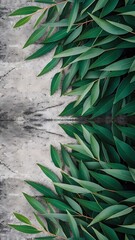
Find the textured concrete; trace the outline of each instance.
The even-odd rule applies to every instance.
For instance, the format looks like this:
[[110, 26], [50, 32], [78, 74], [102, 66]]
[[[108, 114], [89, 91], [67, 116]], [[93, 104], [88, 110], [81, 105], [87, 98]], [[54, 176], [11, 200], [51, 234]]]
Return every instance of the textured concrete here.
[[[12, 29], [16, 19], [7, 16], [12, 10], [25, 5], [26, 0], [5, 0], [0, 0], [1, 7], [0, 14], [1, 18], [0, 23], [0, 39], [1, 43], [0, 50], [0, 132], [0, 201], [1, 205], [0, 212], [0, 240], [18, 240], [31, 239], [10, 229], [7, 224], [15, 222], [12, 212], [16, 212], [27, 213], [28, 216], [32, 216], [32, 210], [22, 195], [22, 192], [26, 192], [33, 195], [38, 194], [23, 182], [26, 179], [42, 182], [51, 187], [51, 182], [44, 176], [36, 165], [36, 163], [44, 164], [56, 172], [58, 171], [51, 162], [49, 150], [51, 144], [59, 148], [61, 143], [71, 142], [72, 140], [68, 138], [58, 124], [61, 121], [58, 116], [67, 103], [71, 101], [71, 97], [61, 97], [59, 92], [52, 97], [50, 97], [50, 87], [51, 79], [59, 67], [42, 77], [38, 78], [36, 76], [40, 71], [49, 61], [53, 53], [51, 53], [44, 57], [33, 61], [25, 62], [24, 59], [37, 48], [40, 48], [37, 44], [26, 49], [21, 49], [32, 31], [33, 22], [31, 22], [25, 27], [18, 29]], [[47, 121], [51, 119], [54, 121]]]

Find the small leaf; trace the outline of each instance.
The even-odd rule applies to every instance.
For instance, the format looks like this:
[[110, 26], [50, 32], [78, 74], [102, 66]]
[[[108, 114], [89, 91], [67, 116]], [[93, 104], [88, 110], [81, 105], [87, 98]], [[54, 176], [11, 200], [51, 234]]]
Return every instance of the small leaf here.
[[82, 187], [76, 186], [77, 185], [72, 185], [60, 183], [54, 183], [54, 185], [59, 187], [69, 192], [74, 193], [81, 194], [85, 194], [90, 193], [90, 191]]
[[28, 224], [32, 225], [31, 224], [30, 220], [23, 215], [22, 214], [14, 213], [15, 217], [20, 221], [24, 223]]
[[81, 214], [83, 214], [83, 212], [79, 204], [71, 198], [70, 198], [66, 196], [65, 195], [65, 199], [66, 199], [68, 203], [72, 208], [73, 209], [77, 212]]
[[62, 211], [66, 211], [67, 210], [71, 212], [75, 212], [72, 208], [63, 202], [56, 199], [46, 198], [46, 201], [50, 203], [52, 205], [58, 209]]
[[50, 189], [43, 185], [42, 184], [31, 181], [26, 181], [26, 183], [27, 183], [34, 188], [39, 192], [43, 194], [44, 194], [45, 197], [48, 197], [57, 198], [56, 194]]
[[41, 9], [40, 7], [34, 6], [29, 6], [27, 7], [26, 7], [18, 9], [12, 13], [11, 12], [10, 16], [25, 15], [31, 14], [36, 12], [37, 11]]
[[49, 52], [53, 49], [55, 48], [56, 44], [54, 43], [50, 43], [52, 44], [45, 44], [44, 46], [37, 50], [37, 51], [27, 58], [26, 59], [26, 60], [30, 60], [41, 57], [42, 56]]
[[26, 199], [29, 203], [34, 209], [42, 214], [44, 214], [46, 211], [45, 207], [37, 200], [33, 197], [30, 196], [26, 194], [24, 194], [24, 195]]
[[90, 60], [88, 59], [89, 60], [80, 61], [79, 64], [79, 74], [81, 78], [82, 79], [83, 79], [87, 72], [88, 72], [90, 64]]
[[131, 94], [134, 90], [135, 88], [135, 83], [130, 83], [130, 78], [128, 75], [127, 77], [123, 79], [121, 83], [120, 83], [118, 87], [115, 95], [114, 104], [118, 103], [117, 102]]
[[69, 224], [72, 232], [76, 240], [80, 239], [80, 236], [78, 227], [76, 222], [73, 216], [67, 211]]
[[36, 29], [29, 38], [25, 44], [23, 48], [25, 48], [34, 43], [42, 37], [45, 33], [47, 29], [46, 27], [41, 27], [37, 29]]
[[90, 59], [92, 59], [102, 54], [105, 50], [104, 50], [100, 48], [88, 48], [90, 49], [86, 51], [74, 60], [72, 63], [79, 61]]
[[52, 160], [56, 167], [61, 168], [62, 168], [62, 163], [59, 155], [56, 149], [51, 145], [51, 149], [50, 147], [51, 151], [51, 156]]
[[81, 34], [82, 30], [82, 26], [80, 26], [74, 30], [69, 36], [65, 42], [64, 45], [70, 44], [71, 43]]
[[128, 214], [134, 210], [130, 207], [128, 207], [128, 208], [123, 210], [119, 212], [114, 214], [110, 217], [107, 219], [111, 219], [123, 216]]
[[128, 144], [122, 141], [115, 137], [114, 137], [117, 149], [120, 155], [125, 162], [131, 167], [135, 167], [135, 160], [134, 162], [135, 156], [135, 152], [133, 148]]
[[99, 240], [108, 240], [106, 237], [97, 230], [94, 228], [92, 228], [94, 231], [98, 239]]
[[73, 6], [72, 6], [69, 18], [69, 20], [67, 32], [69, 32], [71, 28], [76, 20], [78, 14], [79, 6], [79, 1], [78, 0], [74, 0]]
[[25, 24], [29, 21], [30, 21], [31, 17], [32, 16], [29, 16], [25, 17], [19, 20], [14, 26], [14, 28], [20, 27], [21, 26]]
[[81, 180], [71, 177], [74, 181], [81, 185], [82, 187], [87, 189], [91, 192], [99, 192], [105, 190], [103, 187], [93, 182], [92, 182]]
[[105, 0], [101, 1], [99, 0], [94, 8], [92, 12], [93, 13], [103, 8], [104, 8], [108, 1], [109, 0]]
[[38, 165], [46, 176], [52, 180], [53, 182], [57, 182], [58, 181], [59, 183], [60, 180], [56, 174], [46, 167], [40, 164], [38, 164]]
[[40, 231], [35, 228], [31, 226], [25, 225], [14, 225], [10, 224], [9, 226], [20, 232], [21, 232], [29, 234], [36, 234], [42, 232]]
[[51, 95], [52, 95], [57, 91], [59, 87], [61, 82], [62, 76], [61, 72], [57, 73], [56, 73], [52, 80], [51, 85]]
[[82, 53], [87, 51], [89, 48], [90, 47], [84, 46], [78, 46], [80, 47], [69, 48], [69, 49], [62, 52], [54, 56], [54, 58], [68, 57], [74, 55], [78, 55]]
[[112, 176], [121, 180], [126, 181], [133, 182], [132, 176], [131, 175], [129, 171], [121, 169], [103, 169], [101, 170]]
[[132, 64], [132, 63], [134, 59], [133, 57], [131, 58], [123, 59], [115, 62], [103, 69], [105, 71], [118, 71], [125, 70], [129, 69]]
[[126, 205], [113, 205], [115, 206], [110, 206], [105, 209], [98, 214], [92, 221], [89, 225], [90, 226], [94, 224], [102, 221], [110, 217], [114, 214], [119, 212], [128, 208]]
[[113, 240], [111, 239], [115, 240], [119, 240], [118, 236], [117, 235], [113, 229], [113, 228], [110, 227], [102, 223], [100, 223], [101, 228], [103, 232], [109, 240]]
[[106, 21], [95, 16], [91, 14], [89, 14], [94, 21], [105, 31], [111, 34], [116, 35], [122, 35], [132, 31], [132, 28], [128, 27], [128, 26], [123, 24], [119, 24], [115, 22], [109, 21], [108, 20]]

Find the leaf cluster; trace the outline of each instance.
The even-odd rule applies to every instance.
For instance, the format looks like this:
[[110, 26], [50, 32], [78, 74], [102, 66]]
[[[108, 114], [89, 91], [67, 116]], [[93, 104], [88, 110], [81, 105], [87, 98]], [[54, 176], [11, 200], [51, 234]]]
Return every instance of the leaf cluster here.
[[[33, 226], [32, 221], [22, 215], [15, 213], [16, 218], [26, 225], [10, 225], [14, 228], [19, 231], [32, 234], [41, 233], [46, 237], [39, 237], [34, 239], [72, 239], [76, 240], [80, 239], [97, 240], [113, 240], [126, 239], [133, 240], [135, 236], [135, 212], [134, 208], [135, 204], [135, 193], [134, 189], [135, 179], [135, 150], [130, 146], [131, 141], [135, 140], [135, 136], [129, 127], [124, 127], [112, 126], [113, 131], [105, 126], [101, 126], [93, 123], [90, 125], [68, 125], [68, 133], [71, 137], [71, 132], [73, 133], [72, 137], [76, 138], [77, 144], [61, 146], [61, 150], [60, 154], [52, 145], [50, 149], [52, 160], [56, 167], [60, 169], [61, 174], [60, 178], [48, 168], [42, 165], [38, 164], [43, 173], [51, 180], [54, 187], [54, 191], [41, 184], [31, 181], [25, 181], [31, 186], [43, 195], [38, 199], [34, 197], [24, 194], [26, 199], [35, 211], [35, 216], [39, 226]], [[66, 129], [67, 125], [61, 126]], [[68, 148], [72, 150], [69, 153]]]
[[56, 73], [52, 80], [51, 87], [51, 96], [61, 87], [61, 94], [67, 94], [70, 96], [77, 96], [77, 100], [73, 103], [69, 104], [65, 110], [61, 114], [61, 116], [65, 115], [82, 116], [91, 116], [91, 118], [95, 118], [101, 115], [108, 114], [112, 114], [113, 119], [118, 115], [125, 114], [129, 116], [134, 114], [134, 100], [135, 80], [134, 76], [135, 64], [134, 49], [135, 43], [134, 30], [135, 4], [134, 0], [128, 0], [122, 1], [114, 0], [110, 2], [109, 0], [86, 0], [74, 0], [57, 1], [35, 0], [35, 2], [44, 3], [44, 7], [30, 6], [19, 9], [13, 12], [10, 16], [26, 15], [16, 23], [15, 27], [19, 27], [28, 22], [36, 13], [38, 18], [34, 26], [34, 30], [24, 46], [25, 47], [39, 42], [41, 47], [26, 59], [29, 60], [41, 57], [55, 48], [55, 52], [53, 58], [42, 70], [39, 74], [39, 76], [43, 75], [50, 71], [61, 61], [61, 67], [60, 71]]

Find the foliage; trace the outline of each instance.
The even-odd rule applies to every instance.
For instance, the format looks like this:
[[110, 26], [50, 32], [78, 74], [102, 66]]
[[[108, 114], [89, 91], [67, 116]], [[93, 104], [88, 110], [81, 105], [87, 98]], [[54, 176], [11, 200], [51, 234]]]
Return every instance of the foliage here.
[[[34, 31], [25, 44], [24, 47], [37, 43], [42, 45], [37, 51], [27, 58], [27, 60], [38, 58], [55, 49], [53, 58], [44, 68], [39, 75], [43, 75], [50, 71], [61, 61], [61, 67], [60, 71], [56, 73], [52, 80], [51, 87], [51, 94], [54, 94], [61, 86], [61, 94], [65, 94], [71, 96], [77, 96], [77, 100], [69, 104], [60, 115], [65, 116], [83, 117], [88, 116], [93, 119], [101, 115], [111, 114], [113, 119], [120, 115], [124, 115], [131, 116], [135, 114], [134, 100], [135, 80], [134, 74], [135, 66], [134, 48], [135, 42], [134, 32], [135, 2], [134, 0], [117, 1], [101, 0], [69, 0], [65, 1], [41, 0], [35, 0], [39, 7], [35, 6], [30, 6], [19, 9], [13, 12], [10, 16], [24, 15], [24, 17], [16, 23], [15, 27], [19, 27], [28, 22], [36, 13], [38, 18], [34, 26]], [[53, 145], [50, 150], [53, 163], [59, 169], [61, 174], [60, 179], [56, 174], [46, 167], [38, 164], [43, 173], [51, 180], [54, 187], [54, 191], [41, 184], [31, 181], [25, 181], [43, 195], [38, 198], [24, 194], [26, 199], [35, 211], [34, 214], [38, 224], [37, 228], [27, 217], [20, 214], [15, 213], [16, 218], [21, 221], [23, 225], [10, 225], [14, 228], [19, 231], [32, 234], [38, 233], [42, 236], [34, 239], [42, 239], [103, 240], [133, 240], [135, 237], [135, 193], [134, 189], [135, 175], [135, 141], [134, 126], [130, 125], [122, 126], [116, 125], [115, 123], [110, 126], [101, 126], [92, 122], [88, 125], [81, 124], [66, 125], [60, 124], [64, 131], [71, 137], [76, 139], [77, 144], [62, 145], [60, 155]]]
[[51, 87], [51, 94], [54, 94], [61, 85], [61, 94], [67, 94], [71, 96], [77, 96], [78, 99], [67, 107], [61, 114], [61, 116], [65, 115], [82, 116], [90, 116], [94, 118], [104, 114], [112, 114], [113, 118], [121, 114], [133, 115], [135, 111], [134, 106], [134, 101], [135, 79], [134, 75], [135, 65], [134, 49], [135, 43], [134, 30], [135, 4], [134, 0], [128, 0], [122, 1], [114, 0], [110, 2], [109, 0], [86, 0], [69, 0], [61, 1], [35, 0], [39, 5], [24, 7], [13, 12], [10, 16], [24, 15], [24, 17], [15, 24], [15, 28], [25, 24], [36, 14], [38, 18], [34, 26], [34, 31], [25, 44], [24, 47], [37, 43], [41, 45], [39, 49], [26, 59], [29, 60], [38, 58], [46, 54], [56, 48], [53, 58], [44, 68], [39, 74], [39, 76], [45, 74], [51, 70], [61, 61], [61, 70], [53, 77]]
[[[69, 132], [74, 130], [74, 138], [79, 142], [75, 145], [61, 145], [61, 154], [51, 145], [51, 154], [53, 163], [59, 168], [61, 175], [60, 179], [53, 171], [39, 164], [38, 165], [42, 171], [52, 182], [54, 189], [53, 191], [45, 186], [33, 181], [25, 181], [43, 195], [39, 198], [34, 197], [24, 194], [25, 198], [33, 208], [36, 219], [38, 223], [38, 227], [33, 226], [32, 221], [22, 215], [15, 213], [16, 218], [21, 221], [24, 225], [10, 225], [14, 228], [19, 231], [32, 234], [39, 233], [43, 234], [39, 237], [34, 239], [71, 239], [110, 240], [127, 239], [132, 240], [135, 236], [135, 212], [134, 208], [135, 202], [135, 193], [134, 189], [135, 179], [135, 150], [129, 144], [133, 143], [135, 139], [135, 135], [131, 134], [130, 127], [119, 128], [118, 126], [112, 126], [113, 131], [107, 127], [100, 126], [93, 123], [90, 125], [68, 125]], [[70, 153], [67, 149], [67, 147], [73, 150]], [[62, 125], [63, 129], [67, 125]]]

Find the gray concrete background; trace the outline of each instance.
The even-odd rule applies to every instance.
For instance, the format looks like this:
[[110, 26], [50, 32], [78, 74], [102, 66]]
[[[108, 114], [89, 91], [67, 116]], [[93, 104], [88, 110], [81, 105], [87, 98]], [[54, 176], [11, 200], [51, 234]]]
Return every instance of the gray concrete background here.
[[[32, 218], [32, 209], [23, 197], [22, 192], [25, 192], [34, 195], [38, 193], [34, 191], [28, 186], [24, 182], [25, 179], [42, 182], [51, 187], [51, 183], [42, 173], [36, 165], [38, 163], [44, 164], [59, 174], [58, 169], [54, 167], [51, 161], [49, 150], [51, 144], [60, 149], [60, 143], [72, 142], [72, 139], [68, 138], [58, 124], [65, 119], [60, 120], [58, 116], [60, 113], [71, 99], [70, 97], [60, 97], [60, 91], [51, 97], [50, 94], [50, 87], [51, 79], [60, 67], [60, 65], [49, 73], [42, 77], [38, 78], [36, 76], [49, 61], [51, 59], [53, 52], [39, 59], [25, 62], [24, 59], [40, 46], [35, 45], [25, 49], [22, 48], [28, 37], [32, 32], [33, 22], [28, 23], [27, 26], [17, 29], [13, 29], [16, 19], [7, 16], [11, 11], [26, 4], [26, 0], [0, 0], [0, 71], [0, 157], [0, 236], [0, 240], [17, 240], [32, 239], [8, 228], [8, 223], [14, 223], [15, 219], [13, 216], [13, 212], [25, 213]], [[53, 119], [53, 121], [47, 121], [47, 119]]]

